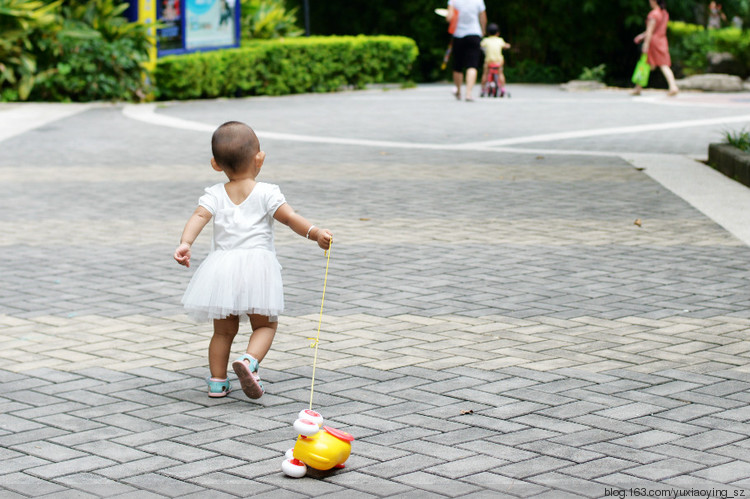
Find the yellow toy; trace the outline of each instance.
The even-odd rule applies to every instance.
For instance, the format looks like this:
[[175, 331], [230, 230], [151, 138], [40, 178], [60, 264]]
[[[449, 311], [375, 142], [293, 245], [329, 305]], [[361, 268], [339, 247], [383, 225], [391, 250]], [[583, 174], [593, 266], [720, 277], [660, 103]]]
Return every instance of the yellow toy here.
[[351, 443], [355, 438], [346, 432], [323, 425], [324, 419], [320, 414], [312, 410], [317, 357], [324, 303], [331, 249], [333, 243], [332, 238], [328, 250], [320, 314], [316, 338], [310, 338], [313, 342], [310, 347], [316, 349], [313, 363], [310, 398], [310, 409], [301, 411], [293, 426], [299, 435], [294, 447], [288, 450], [281, 467], [283, 472], [287, 475], [294, 478], [301, 478], [306, 474], [308, 466], [318, 470], [329, 470], [333, 468], [342, 469], [351, 452]]
[[351, 452], [351, 443], [355, 438], [346, 432], [323, 425], [323, 417], [317, 412], [310, 410], [302, 410], [294, 424], [295, 429], [299, 435], [294, 447], [287, 451], [285, 460], [282, 464], [282, 471], [287, 475], [294, 478], [300, 478], [306, 474], [308, 466], [319, 470], [342, 469]]

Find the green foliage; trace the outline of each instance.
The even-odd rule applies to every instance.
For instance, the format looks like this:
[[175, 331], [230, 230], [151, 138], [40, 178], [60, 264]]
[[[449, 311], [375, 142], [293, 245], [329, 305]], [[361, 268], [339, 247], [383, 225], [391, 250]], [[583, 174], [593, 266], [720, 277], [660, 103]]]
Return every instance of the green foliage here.
[[564, 76], [559, 68], [538, 63], [532, 60], [522, 60], [511, 66], [506, 64], [504, 71], [507, 80], [513, 82], [540, 83], [550, 84], [553, 83], [558, 83], [564, 80]]
[[108, 42], [125, 39], [129, 39], [138, 47], [148, 43], [145, 27], [138, 23], [131, 23], [123, 16], [128, 7], [127, 0], [63, 0], [62, 16], [67, 24], [79, 27], [86, 27], [91, 29]]
[[680, 22], [670, 22], [668, 32], [668, 37], [670, 44], [670, 52], [677, 74], [691, 75], [705, 72], [707, 64], [707, 55], [712, 46], [711, 33], [702, 26]]
[[138, 41], [126, 36], [108, 42], [102, 37], [84, 39], [62, 36], [61, 41], [65, 57], [56, 64], [54, 73], [34, 88], [33, 96], [40, 100], [67, 101], [121, 100], [142, 100], [145, 96], [142, 79], [142, 65], [147, 58], [137, 45]]
[[750, 152], [750, 132], [745, 129], [738, 131], [725, 131], [724, 133], [725, 143], [729, 144], [741, 150], [746, 152]]
[[62, 14], [67, 31], [58, 38], [63, 57], [49, 62], [55, 71], [33, 94], [35, 98], [45, 100], [66, 100], [81, 101], [104, 100], [142, 100], [147, 92], [144, 81], [144, 65], [147, 61], [150, 42], [146, 28], [143, 24], [130, 22], [122, 15], [129, 5], [123, 0], [63, 0]]
[[49, 46], [49, 42], [59, 30], [57, 23], [57, 12], [60, 5], [60, 1], [48, 3], [37, 0], [0, 0], [0, 96], [3, 100], [10, 99], [27, 99], [34, 85], [49, 76], [49, 71], [39, 71], [37, 61], [40, 51]]
[[688, 75], [704, 73], [708, 64], [707, 55], [711, 52], [727, 52], [732, 54], [738, 62], [741, 68], [739, 76], [746, 77], [750, 72], [750, 32], [734, 28], [727, 28], [716, 30], [707, 30], [702, 26], [680, 22], [670, 22], [668, 35], [670, 44], [670, 52], [678, 73]]
[[584, 67], [581, 73], [578, 78], [579, 80], [604, 82], [606, 74], [606, 64], [601, 64], [592, 68]]
[[241, 0], [241, 31], [243, 38], [258, 40], [300, 36], [304, 32], [297, 27], [297, 9], [287, 10], [283, 0]]
[[[628, 83], [639, 54], [639, 48], [631, 41], [644, 28], [649, 6], [646, 0], [486, 0], [488, 20], [499, 24], [501, 35], [514, 47], [506, 52], [506, 75], [510, 83], [522, 81], [562, 81], [577, 77], [585, 67], [593, 67], [602, 63], [607, 64], [607, 81]], [[450, 78], [450, 69], [441, 72], [440, 67], [449, 39], [445, 20], [434, 14], [435, 7], [444, 7], [448, 0], [380, 0], [376, 2], [357, 2], [350, 0], [328, 0], [321, 2], [310, 0], [312, 33], [323, 35], [403, 35], [415, 39], [421, 55], [415, 66], [414, 79], [428, 81]], [[675, 20], [695, 21], [697, 14], [705, 15], [706, 2], [702, 0], [668, 0], [670, 17]], [[724, 10], [730, 18], [745, 0], [723, 0]], [[286, 0], [288, 7], [301, 7], [304, 0]]]
[[39, 0], [0, 0], [0, 93], [0, 100], [25, 100], [29, 98], [47, 100], [64, 100], [135, 99], [144, 94], [141, 63], [146, 60], [149, 44], [145, 26], [129, 22], [121, 15], [128, 6], [120, 0], [59, 0], [49, 3]]
[[367, 83], [404, 81], [408, 79], [418, 51], [413, 40], [402, 37], [306, 37], [254, 42], [237, 49], [165, 57], [159, 59], [155, 73], [158, 98], [165, 100], [174, 99], [209, 98], [223, 96], [278, 95], [294, 93], [335, 91], [343, 86], [364, 87]]

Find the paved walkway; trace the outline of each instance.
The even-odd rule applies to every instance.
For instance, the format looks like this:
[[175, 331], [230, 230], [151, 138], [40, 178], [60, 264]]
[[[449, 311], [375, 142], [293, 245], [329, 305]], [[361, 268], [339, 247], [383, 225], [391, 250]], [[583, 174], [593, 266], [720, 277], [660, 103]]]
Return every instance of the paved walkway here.
[[[128, 106], [0, 105], [0, 361], [0, 497], [574, 497], [708, 495], [750, 497], [750, 191], [697, 162], [723, 131], [750, 125], [749, 95], [683, 94], [673, 100], [656, 91], [636, 99], [621, 91], [565, 93], [548, 86], [514, 86], [512, 99], [456, 103], [445, 84], [412, 89]], [[290, 480], [279, 472], [283, 454], [294, 443], [293, 419], [308, 403], [312, 358], [309, 337], [315, 335], [325, 259], [314, 246], [281, 227], [276, 233], [288, 304], [274, 347], [261, 368], [269, 392], [256, 404], [237, 392], [222, 400], [207, 399], [204, 381], [210, 327], [189, 323], [178, 303], [191, 274], [170, 259], [182, 228], [204, 186], [221, 180], [208, 166], [210, 130], [229, 118], [247, 121], [257, 129], [268, 156], [262, 180], [280, 184], [291, 204], [310, 219], [335, 231], [314, 404], [332, 424], [356, 436], [346, 470]], [[194, 250], [199, 261], [208, 251], [209, 238], [202, 235]]]

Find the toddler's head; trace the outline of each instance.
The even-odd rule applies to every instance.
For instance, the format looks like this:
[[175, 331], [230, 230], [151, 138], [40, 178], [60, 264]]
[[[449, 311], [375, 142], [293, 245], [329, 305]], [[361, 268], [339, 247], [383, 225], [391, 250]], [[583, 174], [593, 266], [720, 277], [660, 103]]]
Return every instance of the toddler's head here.
[[487, 34], [490, 36], [495, 36], [499, 35], [499, 27], [498, 25], [494, 23], [490, 23], [487, 28]]
[[218, 127], [213, 134], [211, 143], [213, 158], [217, 165], [227, 172], [238, 173], [249, 167], [254, 165], [256, 158], [260, 152], [259, 140], [253, 130], [246, 124], [236, 121], [229, 121]]

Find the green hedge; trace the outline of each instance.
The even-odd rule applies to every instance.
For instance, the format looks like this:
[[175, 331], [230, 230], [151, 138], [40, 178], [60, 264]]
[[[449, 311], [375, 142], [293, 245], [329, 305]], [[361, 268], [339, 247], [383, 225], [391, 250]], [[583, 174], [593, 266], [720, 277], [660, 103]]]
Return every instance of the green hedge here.
[[158, 99], [165, 100], [263, 95], [280, 95], [293, 93], [334, 91], [346, 85], [361, 88], [370, 83], [406, 81], [419, 52], [414, 41], [406, 37], [388, 36], [345, 36], [341, 37], [316, 37], [250, 42], [240, 48], [159, 58], [154, 75]]
[[745, 77], [750, 73], [750, 32], [734, 28], [727, 28], [716, 30], [707, 30], [703, 26], [681, 22], [670, 22], [668, 35], [671, 55], [676, 70], [686, 75], [705, 73], [708, 67], [707, 54], [711, 52], [727, 52], [732, 54], [738, 62], [739, 69], [738, 76]]
[[116, 100], [139, 101], [147, 94], [148, 90], [144, 84], [142, 64], [147, 60], [147, 48], [130, 36], [108, 41], [101, 37], [82, 39], [74, 37], [58, 36], [57, 38], [61, 52], [60, 58], [51, 74], [37, 84], [31, 94], [31, 99], [36, 100], [63, 102], [87, 102], [101, 100]]

